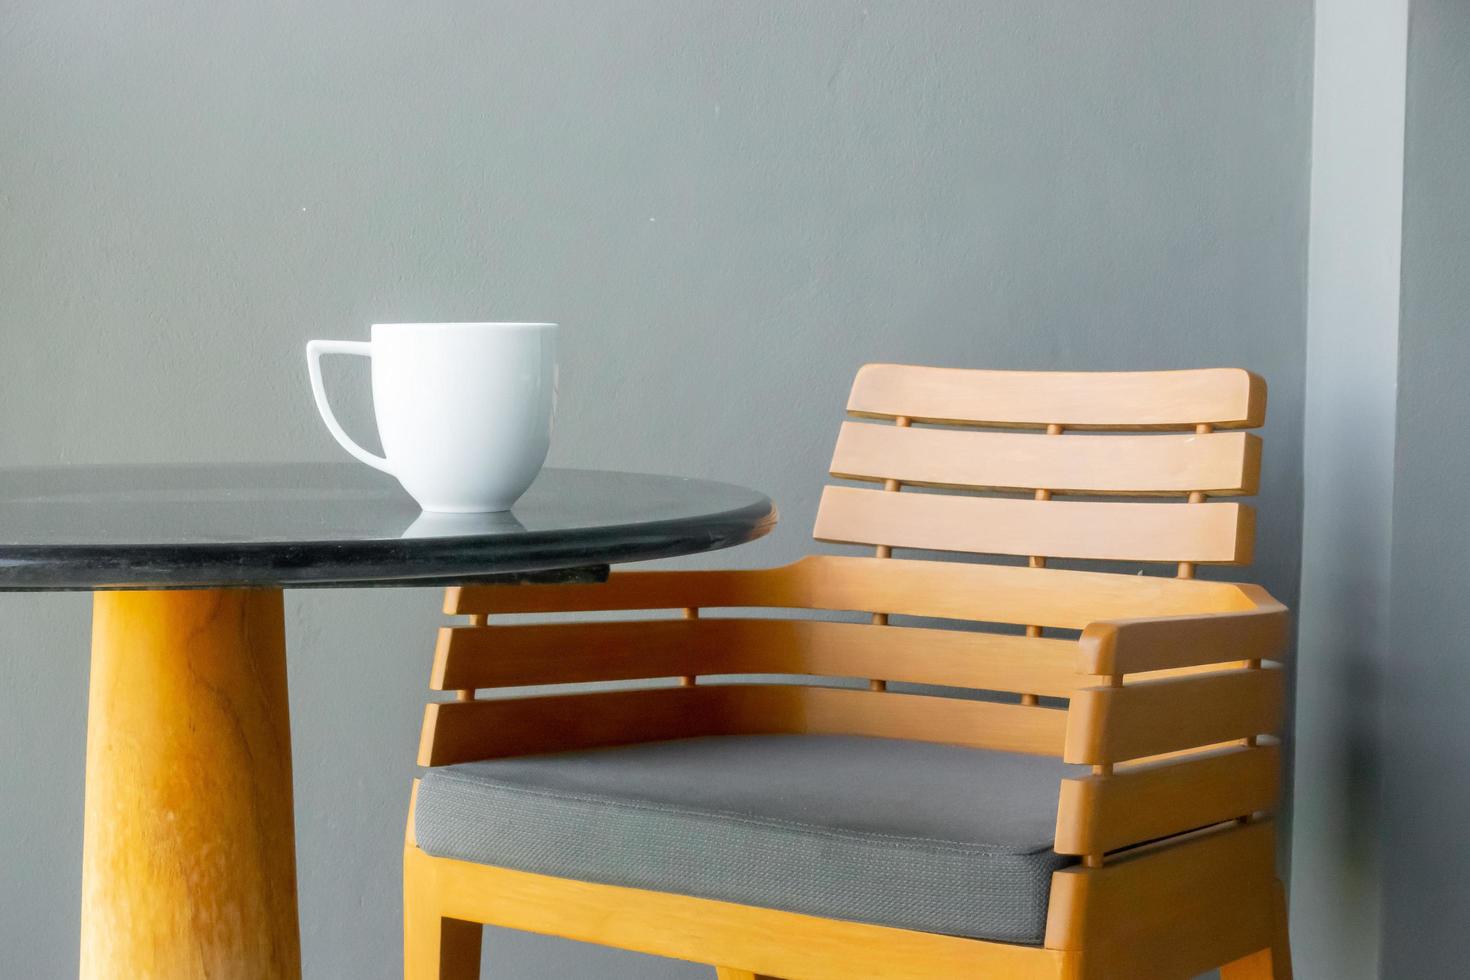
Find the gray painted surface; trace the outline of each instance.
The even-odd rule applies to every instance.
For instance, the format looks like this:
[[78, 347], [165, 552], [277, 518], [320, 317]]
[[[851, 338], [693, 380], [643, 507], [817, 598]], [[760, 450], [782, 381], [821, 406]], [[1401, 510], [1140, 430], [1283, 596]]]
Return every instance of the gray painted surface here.
[[1316, 3], [1304, 460], [1304, 525], [1296, 687], [1291, 920], [1298, 972], [1305, 980], [1375, 977], [1379, 946], [1379, 801], [1381, 765], [1378, 725], [1384, 655], [1388, 645], [1389, 577], [1399, 314], [1399, 243], [1402, 199], [1404, 79], [1407, 0], [1320, 0]]
[[1458, 0], [1412, 0], [1409, 27], [1397, 453], [1398, 480], [1395, 486], [1391, 639], [1386, 667], [1384, 848], [1394, 859], [1384, 862], [1382, 975], [1389, 980], [1462, 976], [1465, 972], [1463, 924], [1470, 918], [1470, 893], [1465, 884], [1470, 847], [1463, 825], [1470, 808], [1470, 782], [1463, 776], [1470, 753], [1470, 658], [1466, 654], [1465, 613], [1470, 542], [1463, 487], [1470, 483], [1470, 462], [1461, 433], [1470, 410], [1465, 368], [1470, 362], [1470, 122], [1470, 6]]
[[[164, 2], [129, 9], [73, 1], [5, 5], [0, 18], [0, 456], [8, 463], [334, 458], [337, 453], [309, 402], [301, 346], [308, 337], [362, 337], [373, 319], [556, 319], [566, 326], [555, 464], [675, 472], [755, 484], [777, 499], [785, 521], [767, 541], [704, 562], [775, 563], [802, 553], [852, 371], [869, 359], [1013, 368], [1150, 368], [1239, 364], [1272, 383], [1256, 578], [1294, 605], [1298, 562], [1311, 20], [1305, 1], [1169, 6], [1149, 2], [897, 4], [537, 3], [474, 5], [322, 2], [287, 11]], [[438, 600], [431, 592], [293, 593], [288, 600], [304, 951], [309, 977], [391, 977], [399, 957], [397, 858]], [[82, 595], [0, 598], [0, 744], [14, 747], [0, 771], [0, 974], [51, 978], [75, 972], [88, 603]], [[696, 968], [523, 936], [495, 935], [496, 977], [700, 977]], [[365, 384], [344, 366], [334, 382], [350, 428], [364, 430]]]

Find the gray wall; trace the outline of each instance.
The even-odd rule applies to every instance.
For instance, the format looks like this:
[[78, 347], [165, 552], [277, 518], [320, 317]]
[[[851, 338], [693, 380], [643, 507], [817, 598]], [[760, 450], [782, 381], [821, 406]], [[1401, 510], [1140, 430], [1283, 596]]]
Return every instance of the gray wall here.
[[1384, 861], [1382, 975], [1390, 980], [1459, 976], [1465, 973], [1463, 925], [1470, 917], [1470, 890], [1466, 886], [1470, 841], [1465, 832], [1465, 814], [1470, 811], [1470, 781], [1464, 776], [1470, 752], [1470, 660], [1466, 648], [1465, 609], [1470, 575], [1470, 531], [1464, 489], [1470, 482], [1470, 461], [1463, 434], [1470, 407], [1465, 371], [1470, 363], [1470, 109], [1470, 6], [1459, 0], [1411, 0], [1408, 44], [1402, 277], [1391, 630], [1385, 665], [1384, 766]]
[[1291, 914], [1294, 948], [1302, 977], [1359, 980], [1377, 976], [1380, 941], [1379, 798], [1382, 750], [1378, 732], [1384, 652], [1388, 642], [1391, 528], [1395, 438], [1407, 0], [1320, 0], [1316, 3], [1304, 456], [1304, 524], [1295, 707]]
[[[1294, 604], [1299, 516], [1312, 12], [1306, 2], [1169, 5], [1138, 2], [425, 4], [325, 2], [273, 9], [173, 2], [122, 6], [67, 1], [0, 7], [0, 459], [7, 463], [338, 458], [309, 401], [300, 346], [311, 336], [361, 337], [374, 319], [551, 318], [566, 324], [557, 463], [684, 473], [754, 483], [779, 500], [784, 523], [769, 540], [709, 561], [772, 564], [801, 554], [850, 375], [869, 359], [1015, 368], [1150, 368], [1240, 364], [1272, 383], [1258, 564], [1251, 574]], [[399, 952], [396, 860], [438, 599], [409, 591], [295, 593], [288, 600], [304, 947], [309, 977], [391, 977]], [[0, 596], [0, 945], [0, 975], [59, 978], [75, 971], [88, 605], [85, 596]], [[493, 935], [497, 977], [696, 977], [701, 970], [531, 938]], [[341, 397], [361, 432], [366, 395]], [[345, 366], [329, 382], [364, 390]]]
[[1319, 0], [1317, 7], [1305, 434], [1305, 504], [1292, 871], [1293, 940], [1303, 975], [1416, 979], [1464, 975], [1461, 926], [1470, 914], [1463, 873], [1470, 860], [1462, 826], [1470, 792], [1461, 774], [1469, 748], [1470, 670], [1464, 655], [1462, 615], [1470, 539], [1461, 504], [1470, 469], [1456, 436], [1470, 412], [1463, 374], [1470, 359], [1470, 183], [1470, 7], [1459, 0]]

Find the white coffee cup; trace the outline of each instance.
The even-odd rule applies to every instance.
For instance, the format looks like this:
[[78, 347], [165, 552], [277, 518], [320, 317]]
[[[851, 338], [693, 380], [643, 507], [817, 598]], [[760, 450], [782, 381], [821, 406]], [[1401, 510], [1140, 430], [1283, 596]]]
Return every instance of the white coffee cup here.
[[[359, 460], [396, 477], [424, 511], [459, 513], [507, 511], [532, 483], [544, 463], [549, 448], [556, 389], [555, 323], [401, 323], [372, 325], [370, 342], [311, 340], [305, 349], [315, 402], [330, 433], [344, 449]], [[376, 456], [353, 441], [334, 417], [325, 392], [320, 367], [320, 357], [331, 352], [371, 357], [374, 411], [385, 456]]]

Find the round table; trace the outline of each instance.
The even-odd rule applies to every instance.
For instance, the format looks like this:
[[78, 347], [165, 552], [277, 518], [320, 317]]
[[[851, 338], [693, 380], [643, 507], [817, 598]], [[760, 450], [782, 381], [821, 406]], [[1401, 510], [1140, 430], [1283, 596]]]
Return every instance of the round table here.
[[352, 464], [285, 464], [200, 467], [118, 466], [0, 469], [0, 590], [92, 590], [94, 599], [86, 774], [81, 976], [298, 978], [300, 967], [282, 587], [444, 585], [491, 581], [596, 581], [606, 576], [608, 564], [693, 553], [736, 545], [767, 533], [777, 519], [770, 499], [751, 490], [707, 481], [624, 473], [547, 469], [510, 513], [450, 516], [422, 513], [392, 481]]

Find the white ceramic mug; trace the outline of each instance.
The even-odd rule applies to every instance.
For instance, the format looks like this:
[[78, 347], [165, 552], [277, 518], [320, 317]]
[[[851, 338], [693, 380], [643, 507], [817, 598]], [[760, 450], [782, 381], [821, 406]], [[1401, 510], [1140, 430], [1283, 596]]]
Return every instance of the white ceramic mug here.
[[[317, 407], [328, 429], [339, 444], [358, 460], [394, 476], [425, 511], [458, 513], [507, 511], [534, 481], [549, 450], [556, 386], [555, 323], [423, 323], [419, 324], [373, 324], [370, 342], [311, 340], [306, 349], [310, 380]], [[323, 385], [319, 358], [328, 352], [371, 357], [374, 409], [384, 457], [368, 452], [350, 438], [333, 415]]]

